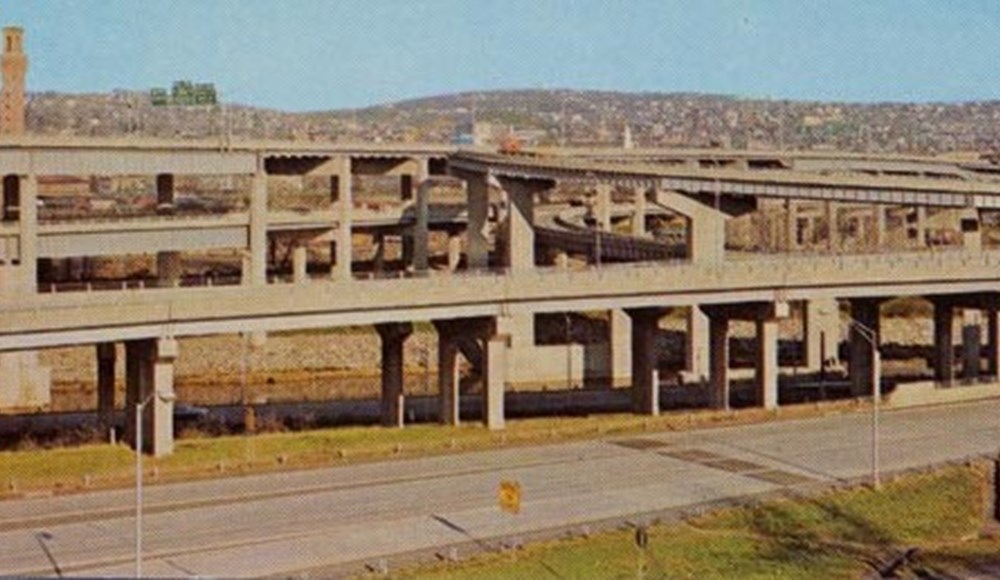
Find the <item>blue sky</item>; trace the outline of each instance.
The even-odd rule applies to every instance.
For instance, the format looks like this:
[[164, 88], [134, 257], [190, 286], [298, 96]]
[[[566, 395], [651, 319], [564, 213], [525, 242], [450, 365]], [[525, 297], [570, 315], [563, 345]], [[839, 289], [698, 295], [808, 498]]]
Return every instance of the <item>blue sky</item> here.
[[413, 97], [471, 90], [506, 88], [570, 88], [639, 91], [696, 91], [749, 97], [865, 101], [958, 101], [1000, 98], [1000, 0], [329, 0], [0, 0], [0, 23], [24, 26], [30, 61], [29, 89], [80, 92], [163, 86], [181, 78], [215, 82], [226, 100], [295, 111], [364, 106]]

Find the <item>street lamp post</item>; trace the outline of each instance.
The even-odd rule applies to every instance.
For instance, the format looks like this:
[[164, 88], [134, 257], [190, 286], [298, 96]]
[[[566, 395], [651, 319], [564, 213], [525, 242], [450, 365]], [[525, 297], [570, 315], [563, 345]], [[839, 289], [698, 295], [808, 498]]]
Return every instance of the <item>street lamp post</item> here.
[[872, 363], [872, 404], [871, 427], [871, 475], [873, 488], [877, 490], [881, 488], [879, 458], [879, 419], [881, 392], [881, 356], [877, 331], [855, 319], [850, 318], [848, 323], [856, 329], [856, 334], [860, 336], [870, 344], [873, 350]]
[[140, 402], [136, 403], [135, 412], [136, 471], [135, 512], [135, 578], [142, 578], [142, 513], [143, 481], [143, 416], [145, 407], [156, 397], [165, 402], [173, 401], [175, 397], [174, 392], [161, 392], [157, 391], [149, 395]]

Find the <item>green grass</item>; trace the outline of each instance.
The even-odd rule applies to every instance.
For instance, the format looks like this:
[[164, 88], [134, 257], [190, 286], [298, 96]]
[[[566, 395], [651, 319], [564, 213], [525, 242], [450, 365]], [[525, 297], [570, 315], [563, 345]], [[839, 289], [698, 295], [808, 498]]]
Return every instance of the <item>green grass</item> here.
[[[487, 430], [477, 423], [451, 428], [430, 424], [412, 425], [403, 429], [372, 427], [343, 427], [300, 432], [266, 433], [248, 436], [185, 438], [177, 441], [175, 453], [168, 457], [146, 460], [152, 482], [214, 477], [229, 474], [318, 467], [397, 457], [409, 457], [647, 432], [683, 430], [708, 426], [756, 422], [774, 418], [773, 412], [754, 409], [734, 412], [690, 412], [650, 417], [629, 414], [563, 418], [544, 418], [509, 421], [506, 430], [497, 432]], [[134, 477], [134, 454], [124, 445], [91, 445], [78, 447], [0, 452], [0, 497], [27, 491], [74, 490], [86, 487], [118, 487], [130, 485]], [[789, 407], [781, 411], [783, 417], [798, 417], [860, 408], [851, 403], [830, 403], [819, 407], [809, 406]]]
[[[533, 545], [519, 551], [482, 556], [465, 563], [424, 567], [401, 573], [401, 577], [502, 579], [517, 578], [635, 578], [641, 576], [650, 578], [855, 578], [872, 571], [870, 561], [884, 561], [887, 556], [916, 545], [940, 546], [976, 534], [984, 523], [982, 512], [986, 479], [982, 469], [955, 467], [930, 474], [910, 475], [875, 492], [865, 489], [828, 493], [809, 499], [770, 501], [754, 506], [726, 509], [679, 524], [651, 526], [647, 555], [635, 547], [632, 531], [615, 531], [584, 539], [564, 540]], [[1000, 542], [973, 543], [974, 549], [937, 549], [910, 569], [935, 570], [961, 569], [957, 563], [990, 559]]]

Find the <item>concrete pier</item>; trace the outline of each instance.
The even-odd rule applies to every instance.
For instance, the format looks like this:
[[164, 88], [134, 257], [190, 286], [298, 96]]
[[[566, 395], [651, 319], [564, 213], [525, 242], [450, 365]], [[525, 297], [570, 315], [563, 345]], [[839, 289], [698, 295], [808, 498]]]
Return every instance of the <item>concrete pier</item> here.
[[821, 371], [829, 364], [836, 364], [838, 360], [838, 345], [841, 334], [839, 304], [836, 299], [814, 299], [803, 303], [804, 310], [803, 317], [804, 326], [803, 331], [805, 361], [804, 365], [808, 371]]
[[659, 405], [658, 362], [656, 344], [656, 336], [659, 320], [665, 313], [665, 309], [655, 308], [643, 308], [641, 309], [629, 309], [625, 311], [631, 319], [631, 367], [634, 412], [641, 414], [659, 415], [660, 410]]
[[954, 375], [955, 357], [953, 335], [954, 307], [951, 301], [940, 299], [932, 301], [934, 308], [933, 318], [934, 322], [934, 353], [933, 366], [935, 380], [946, 386], [951, 386], [954, 381]]
[[879, 374], [875, 367], [878, 359], [876, 355], [880, 341], [880, 318], [879, 309], [882, 299], [872, 298], [850, 300], [851, 316], [854, 321], [850, 324], [849, 337], [849, 345], [850, 359], [849, 371], [852, 395], [856, 397], [869, 397], [875, 388], [874, 381]]
[[413, 332], [412, 323], [381, 323], [374, 326], [381, 339], [381, 425], [389, 427], [404, 427], [405, 398], [403, 390], [404, 370], [404, 345], [406, 340]]
[[96, 346], [97, 365], [97, 408], [98, 424], [101, 431], [106, 433], [114, 425], [115, 411], [115, 392], [116, 344], [112, 342], [100, 343]]
[[487, 223], [489, 211], [489, 193], [488, 176], [484, 174], [471, 176], [466, 179], [468, 212], [467, 243], [466, 251], [467, 255], [466, 263], [468, 269], [484, 269], [488, 267], [489, 261], [489, 241], [487, 237]]
[[485, 340], [484, 353], [483, 408], [484, 422], [489, 430], [502, 430], [505, 426], [505, 420], [504, 401], [507, 378], [508, 349], [510, 340], [509, 327], [510, 321], [505, 317], [501, 317], [496, 320], [494, 332]]
[[126, 438], [134, 448], [136, 441], [136, 406], [143, 403], [143, 452], [156, 456], [168, 455], [173, 452], [174, 362], [178, 353], [177, 342], [170, 338], [126, 341]]

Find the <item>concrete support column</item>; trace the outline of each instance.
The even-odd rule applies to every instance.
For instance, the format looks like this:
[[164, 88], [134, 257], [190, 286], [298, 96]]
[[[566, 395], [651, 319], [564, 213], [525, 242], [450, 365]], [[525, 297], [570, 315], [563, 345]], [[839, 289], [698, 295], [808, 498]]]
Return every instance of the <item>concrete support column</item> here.
[[979, 252], [983, 249], [982, 236], [978, 211], [970, 208], [962, 211], [960, 218], [960, 227], [962, 235], [963, 249], [969, 252]]
[[838, 345], [840, 334], [840, 327], [839, 306], [836, 299], [815, 299], [804, 302], [803, 330], [805, 359], [804, 363], [807, 370], [812, 371], [823, 370], [827, 362], [835, 362], [838, 357]]
[[427, 159], [415, 159], [411, 162], [416, 166], [415, 172], [411, 174], [400, 174], [400, 197], [402, 201], [408, 201], [414, 199], [415, 190], [425, 181], [429, 172]]
[[[877, 351], [880, 339], [880, 320], [879, 309], [880, 301], [876, 299], [852, 299], [851, 304], [851, 316], [855, 322], [850, 325], [849, 338], [850, 364], [849, 370], [852, 395], [856, 397], [869, 396], [873, 391], [875, 378], [878, 374], [875, 368]], [[863, 325], [860, 329], [856, 323]], [[870, 336], [874, 332], [874, 337]]]
[[726, 410], [730, 409], [730, 398], [728, 374], [729, 366], [729, 318], [722, 316], [709, 316], [709, 364], [710, 368], [709, 375], [709, 406], [714, 409]]
[[386, 243], [384, 234], [378, 231], [374, 236], [375, 253], [373, 259], [373, 270], [376, 275], [380, 274], [384, 271], [385, 257], [385, 247]]
[[627, 311], [612, 308], [609, 312], [609, 322], [610, 368], [610, 386], [631, 384], [632, 360], [632, 353], [634, 346], [631, 342], [633, 338], [632, 318]]
[[665, 311], [658, 308], [627, 309], [626, 311], [631, 319], [631, 366], [633, 402], [634, 413], [658, 416], [660, 409], [659, 388], [656, 341], [656, 335], [659, 320]]
[[461, 248], [462, 242], [460, 236], [450, 233], [448, 237], [447, 248], [447, 260], [448, 270], [452, 272], [456, 271], [459, 266], [461, 258]]
[[97, 415], [99, 429], [106, 434], [114, 425], [115, 405], [115, 382], [116, 348], [115, 342], [99, 343], [96, 348], [97, 362]]
[[460, 381], [458, 361], [459, 346], [457, 340], [458, 336], [454, 325], [445, 323], [435, 323], [438, 333], [438, 374], [439, 396], [439, 422], [446, 425], [460, 425], [460, 398], [459, 389]]
[[784, 203], [785, 210], [784, 213], [784, 251], [793, 251], [799, 247], [797, 234], [798, 232], [797, 206], [791, 199], [786, 199]]
[[308, 257], [307, 246], [301, 241], [294, 241], [292, 252], [293, 276], [293, 282], [296, 284], [302, 284], [308, 282], [309, 278], [307, 269], [308, 263]]
[[1000, 374], [1000, 310], [996, 305], [992, 305], [987, 310], [987, 374], [995, 378]]
[[512, 180], [505, 180], [504, 187], [508, 194], [509, 204], [506, 227], [507, 237], [506, 242], [505, 263], [513, 272], [532, 270], [535, 265], [534, 252], [535, 248], [534, 221], [534, 192], [532, 188], [520, 184]]
[[839, 208], [837, 203], [832, 201], [827, 201], [824, 205], [825, 220], [827, 225], [827, 250], [831, 252], [839, 251], [841, 247], [841, 239], [839, 225]]
[[924, 247], [927, 245], [926, 228], [926, 206], [916, 206], [915, 211], [915, 222], [914, 224], [916, 236], [916, 243], [918, 247]]
[[608, 183], [598, 183], [595, 188], [595, 205], [594, 210], [598, 228], [603, 231], [607, 232], [611, 231], [612, 185]]
[[429, 199], [432, 182], [425, 180], [418, 185], [415, 207], [416, 219], [412, 234], [413, 254], [413, 270], [418, 271], [426, 271], [428, 267], [429, 237]]
[[173, 205], [175, 202], [174, 174], [158, 174], [155, 179], [156, 185], [157, 203], [158, 207], [166, 205]]
[[981, 342], [980, 310], [975, 309], [963, 309], [962, 339], [963, 363], [963, 380], [967, 383], [975, 382], [979, 378], [980, 368]]
[[885, 208], [877, 203], [872, 209], [871, 247], [872, 250], [876, 251], [880, 250], [884, 243], [886, 230]]
[[489, 261], [489, 244], [486, 232], [489, 209], [489, 196], [488, 175], [480, 174], [472, 177], [466, 181], [467, 187], [468, 220], [467, 235], [467, 268], [472, 269], [484, 269], [488, 267]]
[[[180, 253], [171, 251], [157, 252], [156, 258], [158, 287], [177, 287], [183, 274], [182, 269]], [[158, 174], [155, 180], [157, 203], [157, 213], [163, 215], [172, 215], [175, 210], [174, 174]]]
[[709, 335], [709, 323], [707, 315], [698, 307], [693, 306], [688, 309], [686, 331], [686, 359], [685, 370], [690, 373], [695, 381], [703, 381], [707, 379], [710, 373], [709, 353], [711, 349]]
[[566, 252], [561, 250], [557, 250], [555, 256], [554, 262], [556, 267], [562, 269], [568, 269], [569, 265], [569, 257]]
[[338, 223], [333, 250], [334, 262], [331, 272], [331, 276], [336, 279], [346, 281], [351, 280], [353, 252], [352, 231], [353, 207], [352, 168], [351, 158], [347, 156], [340, 159], [340, 170], [337, 175], [331, 176], [331, 196], [335, 201], [334, 208]]
[[644, 190], [638, 187], [634, 189], [634, 207], [631, 226], [631, 235], [638, 237], [645, 237], [647, 233], [645, 222], [646, 206], [646, 196]]
[[756, 324], [757, 358], [755, 370], [755, 382], [756, 400], [759, 405], [766, 409], [776, 409], [778, 405], [778, 321], [774, 319], [757, 319]]
[[20, 250], [21, 288], [28, 293], [37, 293], [38, 235], [38, 222], [37, 213], [38, 191], [37, 176], [30, 174], [22, 177], [19, 181], [19, 226]]
[[258, 286], [267, 285], [267, 251], [268, 247], [267, 232], [268, 195], [267, 188], [267, 176], [262, 168], [253, 176], [250, 197], [249, 238], [248, 256], [244, 263], [243, 284]]
[[483, 409], [483, 416], [486, 426], [491, 430], [502, 430], [505, 426], [505, 411], [504, 406], [505, 386], [507, 379], [507, 357], [510, 341], [509, 327], [510, 321], [503, 317], [496, 319], [496, 328], [494, 333], [485, 339], [484, 350]]
[[175, 287], [179, 286], [183, 273], [182, 261], [180, 252], [168, 251], [164, 252], [158, 252], [156, 256], [157, 279], [159, 287]]
[[692, 262], [707, 265], [715, 265], [720, 263], [724, 260], [725, 228], [725, 217], [723, 213], [711, 207], [706, 206], [677, 192], [665, 191], [655, 191], [657, 204], [678, 212], [689, 218], [686, 244], [688, 248], [688, 255]]
[[404, 345], [406, 340], [412, 333], [412, 323], [383, 323], [374, 325], [381, 339], [382, 366], [381, 379], [382, 390], [381, 395], [381, 425], [388, 427], [402, 427], [404, 423], [404, 417], [405, 405], [403, 388], [404, 374]]
[[173, 399], [174, 361], [177, 355], [177, 342], [172, 339], [126, 341], [126, 437], [135, 448], [136, 418], [136, 404], [143, 404], [143, 452], [158, 456], [169, 455], [173, 450]]
[[954, 379], [954, 363], [955, 365], [953, 334], [953, 305], [949, 302], [941, 300], [933, 300], [934, 310], [934, 358], [933, 363], [935, 379], [946, 386], [952, 386]]

